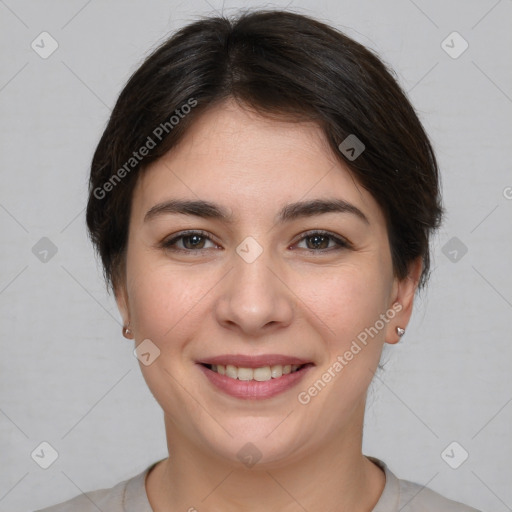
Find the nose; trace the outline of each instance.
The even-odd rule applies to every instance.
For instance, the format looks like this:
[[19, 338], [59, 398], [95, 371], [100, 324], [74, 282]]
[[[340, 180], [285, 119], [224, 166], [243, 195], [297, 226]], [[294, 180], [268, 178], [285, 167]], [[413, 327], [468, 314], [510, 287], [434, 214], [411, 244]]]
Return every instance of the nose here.
[[217, 320], [223, 327], [238, 331], [238, 334], [254, 337], [266, 335], [275, 330], [288, 326], [293, 321], [295, 297], [287, 282], [284, 269], [274, 262], [269, 251], [263, 251], [252, 263], [235, 253], [233, 257], [233, 267], [222, 281], [216, 307]]

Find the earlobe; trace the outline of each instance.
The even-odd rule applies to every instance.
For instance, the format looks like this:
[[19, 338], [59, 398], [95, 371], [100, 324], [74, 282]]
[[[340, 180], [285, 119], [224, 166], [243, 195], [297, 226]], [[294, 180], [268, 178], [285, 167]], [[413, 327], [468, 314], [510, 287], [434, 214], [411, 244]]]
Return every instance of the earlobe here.
[[127, 339], [132, 339], [132, 332], [129, 326], [129, 322], [128, 325], [123, 326], [122, 331], [123, 336]]
[[392, 332], [391, 340], [386, 340], [387, 343], [392, 344], [398, 343], [405, 333], [405, 329], [411, 316], [414, 302], [414, 298], [416, 293], [421, 276], [423, 265], [422, 258], [420, 256], [409, 265], [409, 273], [405, 278], [396, 282], [394, 302], [400, 304], [401, 308], [399, 312], [395, 317], [394, 328]]

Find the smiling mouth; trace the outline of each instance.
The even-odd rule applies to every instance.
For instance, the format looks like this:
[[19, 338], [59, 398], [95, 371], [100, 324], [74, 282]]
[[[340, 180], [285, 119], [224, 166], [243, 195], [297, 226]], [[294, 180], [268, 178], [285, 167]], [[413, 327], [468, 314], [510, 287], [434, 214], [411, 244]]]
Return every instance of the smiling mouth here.
[[203, 366], [220, 375], [223, 375], [234, 380], [247, 381], [255, 381], [262, 382], [280, 378], [284, 375], [297, 372], [307, 367], [312, 366], [312, 363], [287, 365], [275, 365], [258, 367], [256, 368], [240, 367], [228, 364], [227, 365], [217, 364], [208, 364], [202, 363]]

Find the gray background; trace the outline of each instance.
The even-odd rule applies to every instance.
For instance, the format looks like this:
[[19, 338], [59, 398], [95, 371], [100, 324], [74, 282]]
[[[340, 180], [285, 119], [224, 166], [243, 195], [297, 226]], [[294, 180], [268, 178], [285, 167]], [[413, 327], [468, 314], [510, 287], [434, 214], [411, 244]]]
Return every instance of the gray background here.
[[[132, 352], [133, 344], [122, 337], [120, 318], [113, 299], [107, 294], [85, 230], [84, 214], [88, 168], [92, 153], [122, 85], [148, 52], [172, 31], [193, 20], [197, 14], [232, 13], [241, 3], [216, 0], [56, 1], [0, 0], [0, 102], [1, 158], [0, 219], [1, 229], [0, 268], [1, 346], [0, 369], [0, 511], [16, 512], [32, 510], [126, 479], [167, 454], [161, 410], [147, 388]], [[428, 292], [418, 297], [415, 312], [402, 343], [385, 350], [385, 367], [372, 384], [366, 420], [364, 452], [382, 458], [399, 477], [417, 481], [453, 498], [487, 511], [512, 511], [512, 393], [511, 362], [512, 274], [509, 266], [512, 254], [512, 191], [511, 154], [512, 70], [510, 66], [512, 0], [451, 1], [401, 0], [385, 1], [293, 1], [290, 7], [332, 23], [376, 51], [395, 69], [433, 140], [441, 165], [447, 218], [434, 243], [433, 275]], [[30, 455], [44, 441], [51, 444], [60, 456], [47, 470], [41, 468]], [[42, 31], [48, 31], [60, 47], [45, 60], [30, 47]], [[455, 30], [470, 44], [459, 58], [450, 57], [440, 44]], [[43, 236], [51, 240], [58, 252], [45, 255], [37, 244]], [[242, 6], [285, 7], [290, 2], [246, 3]], [[462, 448], [470, 456], [457, 470], [447, 465], [461, 460]], [[459, 443], [448, 459], [440, 455], [452, 441]], [[462, 40], [447, 39], [452, 52], [462, 49]]]

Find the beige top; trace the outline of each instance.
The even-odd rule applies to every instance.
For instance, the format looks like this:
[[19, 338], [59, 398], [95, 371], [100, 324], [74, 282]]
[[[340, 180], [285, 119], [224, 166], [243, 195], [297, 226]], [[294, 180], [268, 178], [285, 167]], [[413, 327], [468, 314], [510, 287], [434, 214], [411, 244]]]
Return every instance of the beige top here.
[[[136, 476], [121, 482], [109, 489], [98, 490], [80, 495], [72, 499], [57, 505], [35, 511], [36, 512], [96, 512], [100, 510], [104, 512], [153, 512], [148, 499], [145, 487], [145, 478], [150, 469], [158, 463], [154, 463]], [[386, 478], [384, 490], [378, 502], [371, 512], [481, 512], [476, 509], [445, 498], [434, 492], [418, 484], [398, 479], [387, 467], [382, 461], [369, 456], [369, 458], [384, 470]]]

